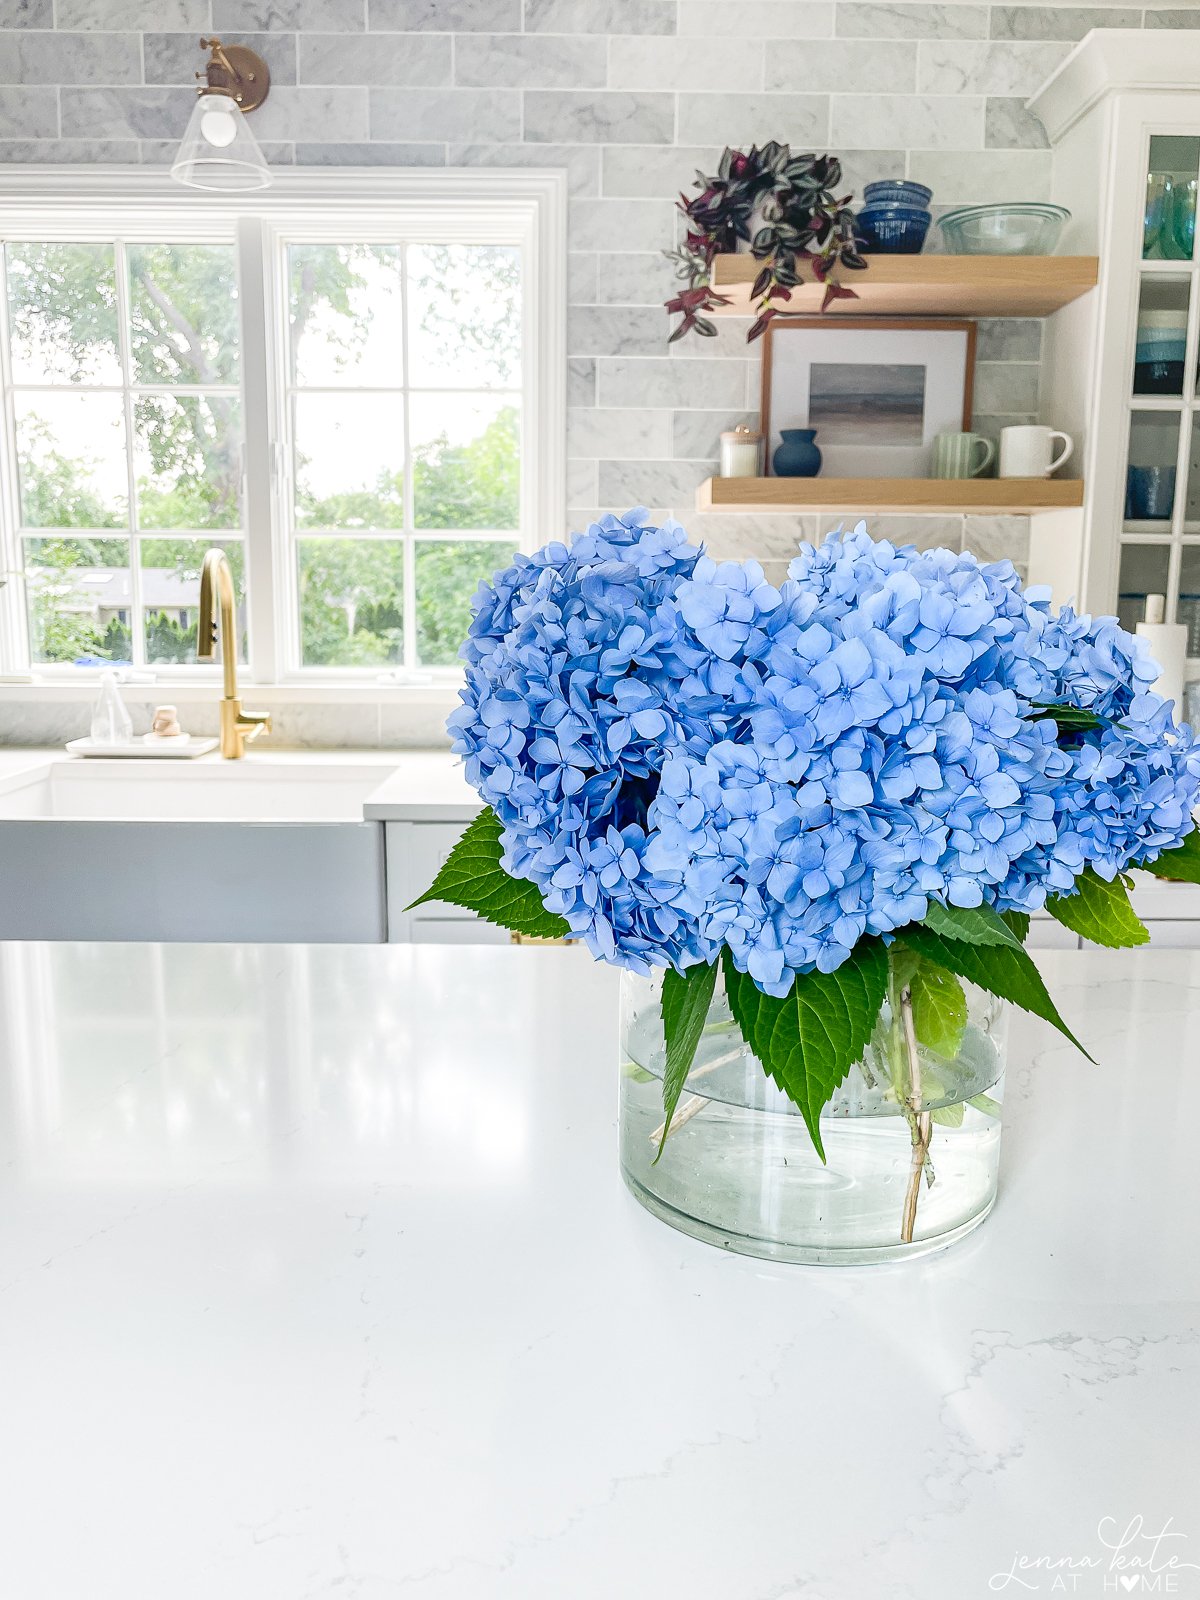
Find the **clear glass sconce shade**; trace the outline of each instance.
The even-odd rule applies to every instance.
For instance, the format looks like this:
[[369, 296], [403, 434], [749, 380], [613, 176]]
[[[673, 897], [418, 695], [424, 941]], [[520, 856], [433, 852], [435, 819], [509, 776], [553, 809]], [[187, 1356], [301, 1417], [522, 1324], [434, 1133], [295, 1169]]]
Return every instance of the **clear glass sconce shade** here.
[[211, 91], [199, 95], [171, 171], [171, 176], [182, 184], [199, 189], [225, 192], [255, 190], [269, 186], [272, 180], [268, 166], [240, 108], [229, 95]]

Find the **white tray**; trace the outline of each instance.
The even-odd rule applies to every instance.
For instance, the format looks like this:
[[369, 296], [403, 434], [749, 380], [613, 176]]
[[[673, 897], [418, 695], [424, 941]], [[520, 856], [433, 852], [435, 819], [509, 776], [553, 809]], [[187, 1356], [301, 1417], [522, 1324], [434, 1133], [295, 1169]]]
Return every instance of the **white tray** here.
[[94, 743], [90, 737], [67, 742], [66, 750], [74, 756], [97, 758], [174, 759], [192, 759], [216, 749], [219, 741], [215, 737], [201, 738], [190, 737], [182, 742], [147, 743], [138, 739], [129, 744], [111, 745]]

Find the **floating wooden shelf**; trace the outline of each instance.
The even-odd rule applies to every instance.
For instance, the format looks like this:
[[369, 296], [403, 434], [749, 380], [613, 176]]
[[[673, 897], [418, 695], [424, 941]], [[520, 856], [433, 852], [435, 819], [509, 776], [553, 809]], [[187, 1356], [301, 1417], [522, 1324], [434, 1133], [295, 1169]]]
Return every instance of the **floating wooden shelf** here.
[[[836, 272], [836, 281], [855, 290], [858, 298], [834, 300], [828, 315], [931, 315], [951, 317], [1042, 317], [1053, 313], [1097, 286], [1099, 258], [1092, 256], [917, 256], [873, 256], [864, 270]], [[715, 311], [727, 315], [750, 315], [749, 289], [761, 266], [751, 255], [717, 255], [713, 264], [713, 286], [732, 303]], [[807, 284], [794, 290], [787, 309], [793, 314], [819, 313], [824, 290], [820, 285]]]
[[1081, 507], [1084, 487], [1081, 480], [1029, 479], [956, 480], [877, 478], [717, 478], [706, 479], [697, 489], [697, 511], [786, 513], [815, 511], [924, 513], [943, 514], [1024, 514]]

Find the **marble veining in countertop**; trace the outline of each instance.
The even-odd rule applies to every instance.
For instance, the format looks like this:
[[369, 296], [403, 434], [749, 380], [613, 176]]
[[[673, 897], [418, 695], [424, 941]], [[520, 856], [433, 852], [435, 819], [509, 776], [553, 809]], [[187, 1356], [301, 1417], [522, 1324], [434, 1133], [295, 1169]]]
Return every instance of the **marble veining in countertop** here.
[[621, 1186], [616, 1163], [616, 975], [568, 949], [61, 945], [0, 947], [0, 1520], [5, 1600], [295, 1600], [315, 1596], [470, 1600], [982, 1600], [991, 1594], [1200, 1594], [1195, 1437], [1200, 1408], [1200, 1081], [1197, 1064], [1200, 952], [1043, 953], [1039, 959], [1063, 1010], [1099, 1059], [1093, 1067], [1039, 1023], [1014, 1023], [1000, 1196], [985, 1226], [945, 1254], [878, 1269], [787, 1268], [727, 1255], [674, 1233], [643, 1212]]

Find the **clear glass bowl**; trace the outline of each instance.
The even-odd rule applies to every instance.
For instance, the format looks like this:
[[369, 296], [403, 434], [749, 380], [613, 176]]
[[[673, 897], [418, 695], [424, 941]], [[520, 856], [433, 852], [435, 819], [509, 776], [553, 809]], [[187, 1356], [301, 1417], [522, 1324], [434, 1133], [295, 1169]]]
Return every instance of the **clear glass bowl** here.
[[1011, 203], [962, 207], [944, 213], [938, 220], [947, 251], [959, 255], [1050, 255], [1054, 253], [1063, 227], [1071, 215], [1066, 208], [1046, 203]]
[[[1004, 1003], [967, 984], [969, 1020], [959, 1053], [950, 1061], [918, 1047], [921, 1107], [929, 1166], [916, 1172], [914, 1204], [914, 1132], [909, 1065], [902, 1034], [886, 1004], [863, 1062], [852, 1069], [822, 1112], [820, 1124], [827, 1162], [820, 1162], [800, 1112], [767, 1075], [740, 1037], [719, 978], [701, 1040], [659, 1160], [655, 1160], [663, 1130], [662, 1078], [665, 1054], [661, 1008], [661, 975], [649, 980], [623, 971], [621, 982], [620, 1160], [625, 1183], [648, 1210], [674, 1227], [711, 1244], [746, 1255], [811, 1264], [863, 1264], [918, 1256], [949, 1245], [983, 1221], [996, 1198], [1007, 1019]], [[903, 1240], [907, 1219], [912, 1241]]]

